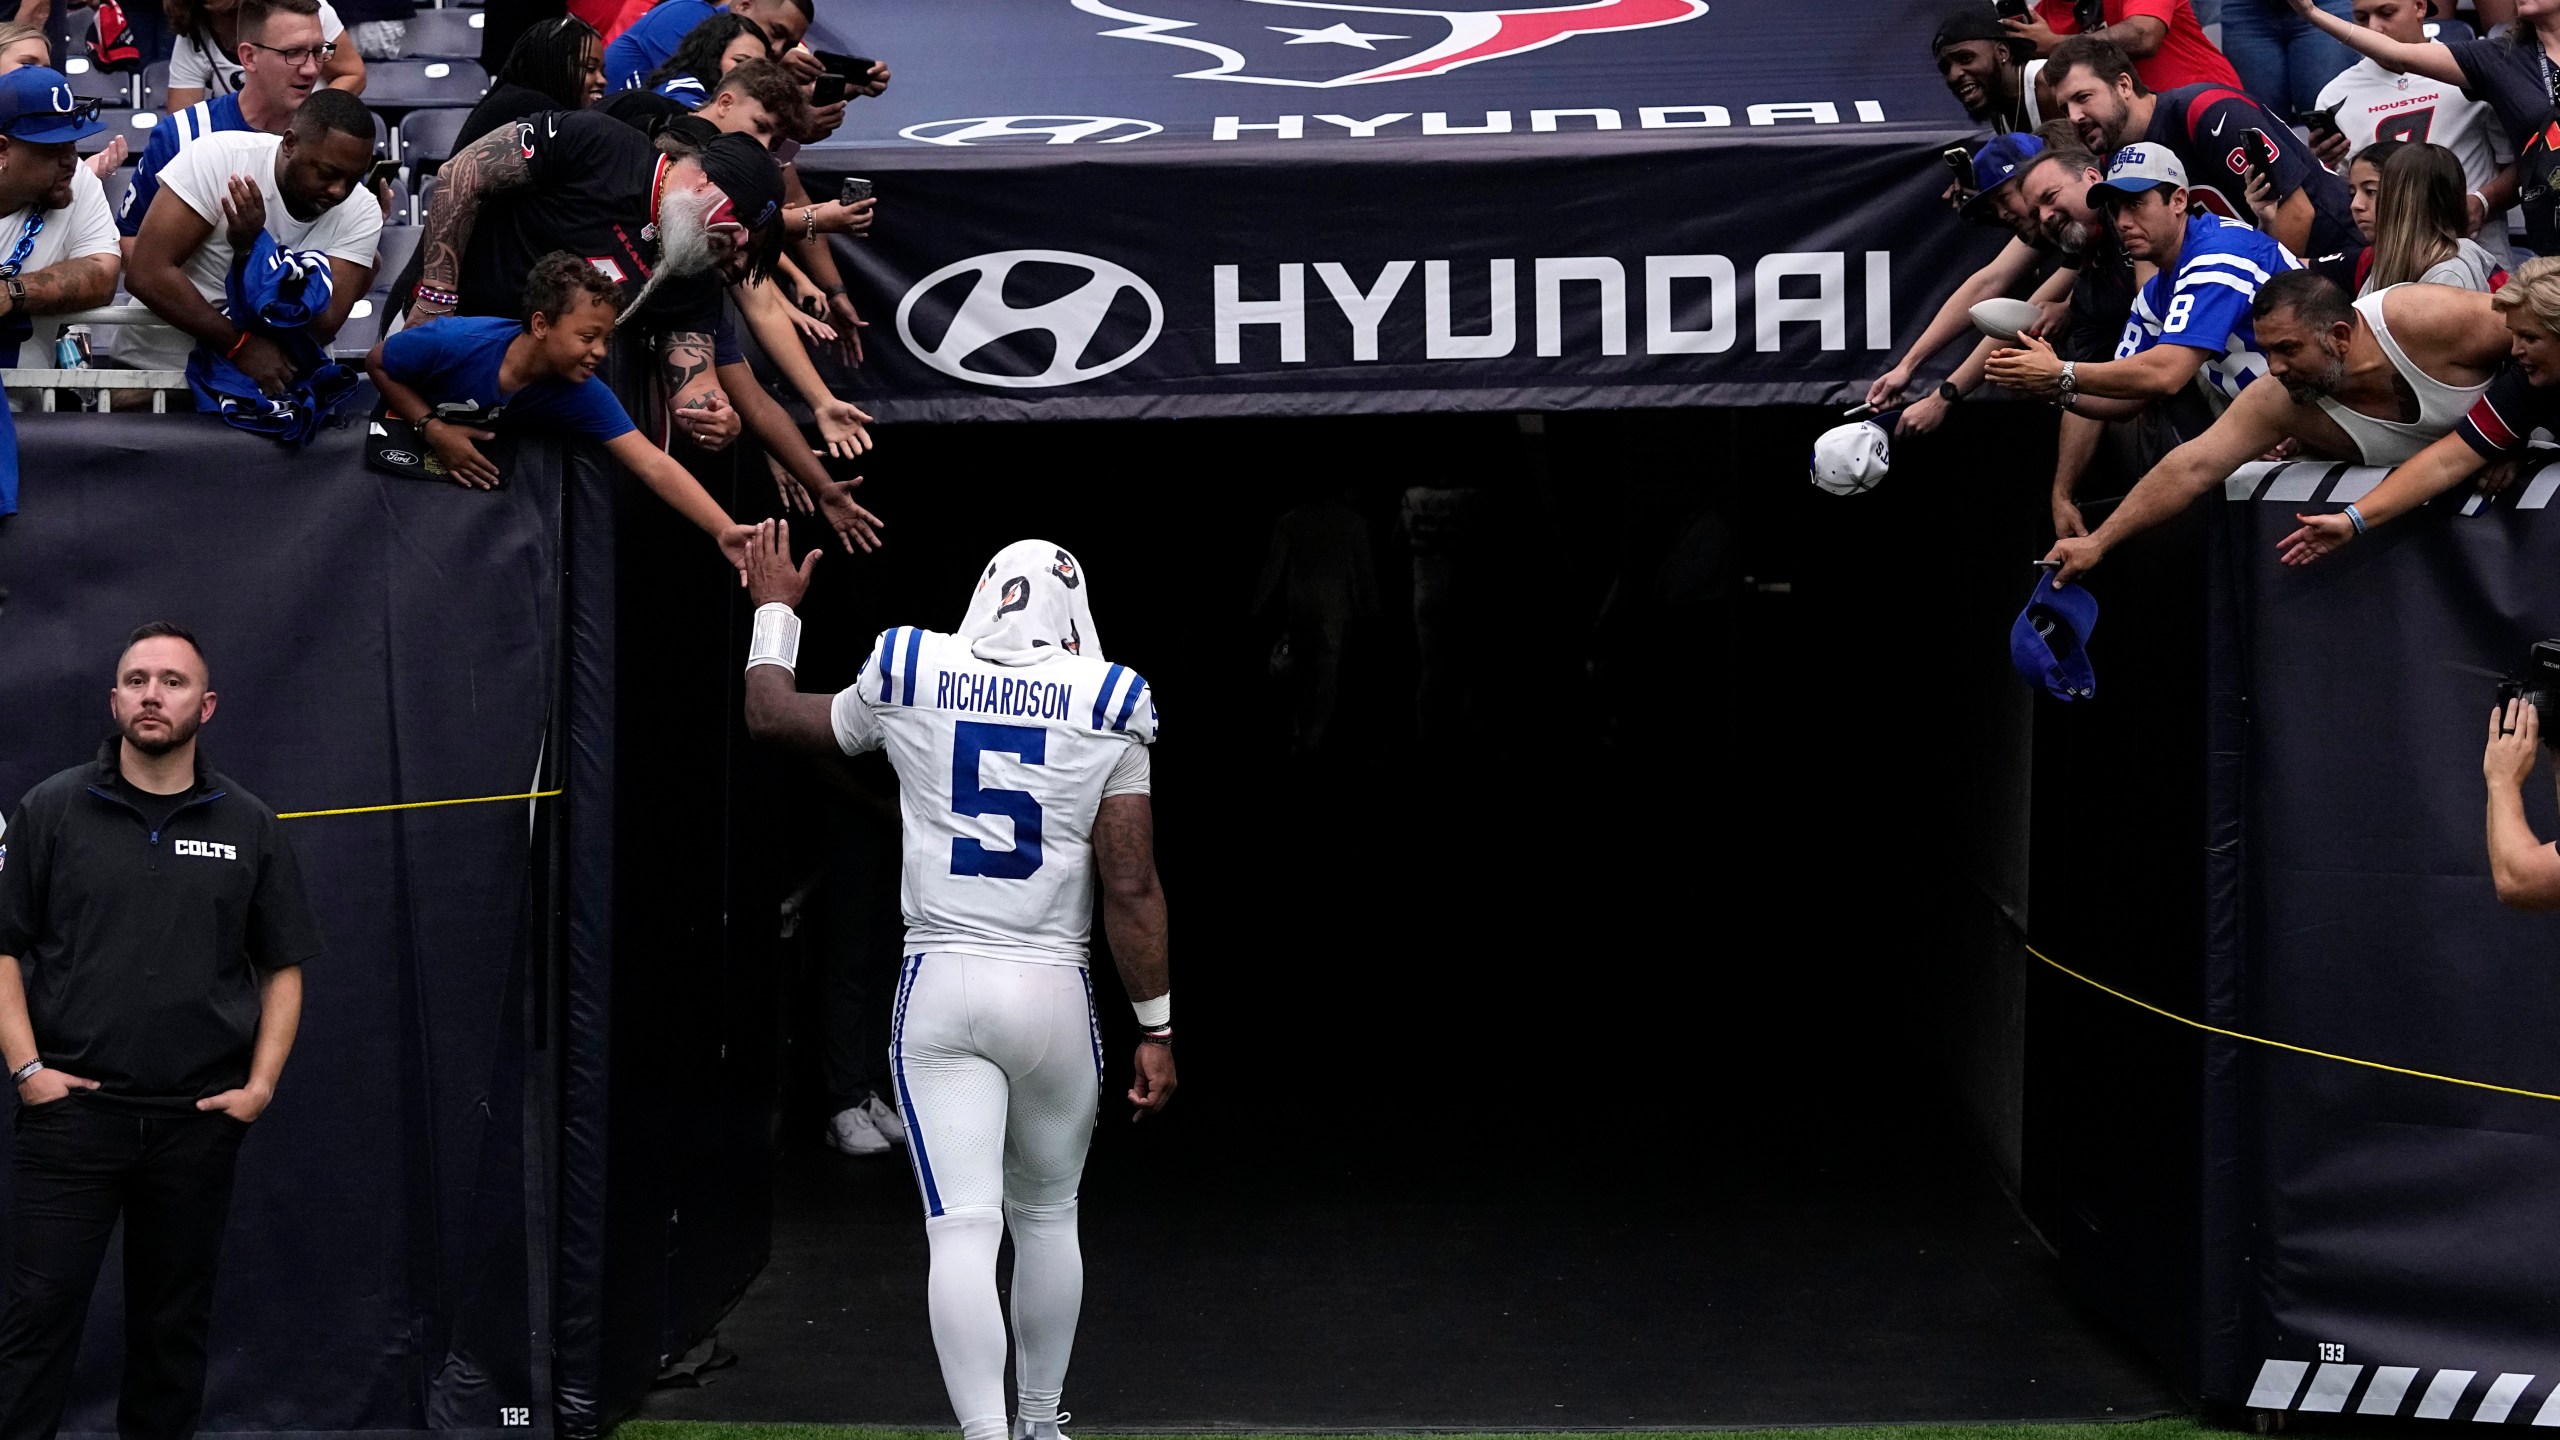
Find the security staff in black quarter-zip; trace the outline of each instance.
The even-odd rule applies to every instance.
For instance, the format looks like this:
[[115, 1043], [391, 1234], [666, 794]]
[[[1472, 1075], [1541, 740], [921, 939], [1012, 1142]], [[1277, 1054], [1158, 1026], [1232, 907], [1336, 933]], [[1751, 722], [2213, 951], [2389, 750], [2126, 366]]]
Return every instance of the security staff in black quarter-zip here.
[[0, 832], [0, 1055], [19, 1092], [11, 1154], [10, 1275], [0, 1323], [0, 1440], [53, 1440], [67, 1400], [88, 1304], [114, 1223], [124, 1220], [128, 1351], [116, 1424], [123, 1440], [186, 1440], [201, 1420], [214, 1283], [240, 1143], [272, 1098], [300, 1020], [302, 964], [321, 951], [297, 867], [272, 810], [200, 761], [195, 734], [216, 708], [201, 651], [183, 628], [158, 622], [137, 630], [118, 659], [110, 707], [119, 732], [94, 762], [55, 774], [29, 791]]

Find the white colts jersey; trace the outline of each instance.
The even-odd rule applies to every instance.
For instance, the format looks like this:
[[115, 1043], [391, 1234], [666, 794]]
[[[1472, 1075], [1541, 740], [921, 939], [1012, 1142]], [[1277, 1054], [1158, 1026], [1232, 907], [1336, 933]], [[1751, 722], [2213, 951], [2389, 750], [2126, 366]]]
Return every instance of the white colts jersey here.
[[882, 634], [855, 684], [836, 695], [831, 713], [837, 743], [849, 755], [884, 746], [900, 781], [903, 834], [902, 900], [908, 953], [943, 951], [1079, 967], [1087, 964], [1093, 896], [1092, 828], [1104, 797], [1149, 791], [1147, 751], [1158, 730], [1152, 691], [1135, 670], [1062, 652], [1032, 665], [1004, 666], [978, 659], [958, 636], [897, 626]]

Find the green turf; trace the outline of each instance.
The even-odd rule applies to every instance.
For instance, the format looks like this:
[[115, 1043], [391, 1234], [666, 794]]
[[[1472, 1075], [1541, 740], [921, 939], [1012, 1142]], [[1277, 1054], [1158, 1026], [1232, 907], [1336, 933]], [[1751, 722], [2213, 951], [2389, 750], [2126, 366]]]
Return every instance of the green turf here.
[[[1643, 1440], [1675, 1440], [1680, 1434], [1697, 1433], [1721, 1440], [1767, 1435], [1775, 1440], [2191, 1440], [2220, 1435], [2190, 1417], [2107, 1424], [2011, 1424], [1814, 1427], [1773, 1430], [1727, 1430], [1708, 1432], [1544, 1432], [1515, 1440], [1616, 1440], [1620, 1436], [1641, 1436]], [[755, 1425], [686, 1421], [635, 1421], [620, 1426], [609, 1440], [952, 1440], [955, 1431], [919, 1431], [820, 1425]], [[1254, 1432], [1230, 1431], [1202, 1435], [1198, 1440], [1251, 1440]], [[1456, 1432], [1468, 1440], [1513, 1440], [1497, 1432]], [[1079, 1436], [1101, 1436], [1109, 1430], [1079, 1430]], [[1151, 1440], [1179, 1440], [1178, 1436], [1151, 1436]]]

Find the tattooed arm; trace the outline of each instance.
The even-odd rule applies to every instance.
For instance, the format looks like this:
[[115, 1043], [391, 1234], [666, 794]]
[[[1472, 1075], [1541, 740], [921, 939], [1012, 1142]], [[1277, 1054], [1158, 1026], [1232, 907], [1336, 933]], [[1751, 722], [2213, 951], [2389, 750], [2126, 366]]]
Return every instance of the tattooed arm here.
[[673, 331], [663, 338], [661, 373], [671, 415], [698, 447], [715, 452], [726, 448], [740, 434], [741, 418], [720, 386], [716, 372], [714, 336], [705, 332]]
[[[422, 287], [451, 292], [458, 290], [461, 261], [471, 240], [478, 209], [488, 196], [522, 188], [531, 181], [530, 166], [516, 125], [502, 125], [447, 160], [441, 168], [420, 246]], [[450, 308], [413, 302], [407, 322], [414, 325], [448, 312]]]
[[103, 306], [112, 298], [123, 266], [118, 253], [106, 252], [62, 261], [23, 277], [24, 305], [11, 305], [0, 295], [0, 303], [11, 313], [48, 314], [73, 312]]

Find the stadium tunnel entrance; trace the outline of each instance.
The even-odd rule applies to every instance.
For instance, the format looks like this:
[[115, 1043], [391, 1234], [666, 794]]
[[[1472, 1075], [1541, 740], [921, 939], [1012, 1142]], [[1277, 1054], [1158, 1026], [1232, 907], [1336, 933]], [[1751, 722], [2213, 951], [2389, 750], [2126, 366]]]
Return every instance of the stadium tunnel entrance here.
[[[1056, 539], [1083, 558], [1108, 650], [1163, 694], [1156, 803], [1183, 1018], [1183, 1093], [1162, 1121], [1126, 1123], [1127, 1010], [1105, 960], [1095, 965], [1110, 1080], [1085, 1192], [1088, 1304], [1067, 1402], [1097, 1426], [1583, 1428], [2134, 1416], [2174, 1408], [2194, 1242], [2177, 1228], [2086, 1243], [2123, 1215], [2192, 1216], [2192, 1057], [2163, 1049], [2156, 1073], [2091, 1077], [2055, 1016], [2087, 1020], [2027, 973], [2030, 843], [2104, 843], [2128, 885], [2191, 845], [2198, 776], [2182, 744], [2138, 727], [2180, 713], [2176, 692], [2116, 711], [2123, 750], [2038, 710], [2007, 665], [2005, 636], [2046, 538], [2046, 454], [2025, 453], [1999, 415], [1962, 412], [1869, 495], [1840, 500], [1804, 484], [1804, 451], [1829, 412], [1787, 409], [903, 428], [868, 470], [893, 543], [873, 559], [825, 561], [807, 609], [803, 688], [841, 685], [888, 624], [950, 625], [983, 558], [1023, 535]], [[874, 995], [859, 1050], [883, 1049], [895, 955], [894, 788], [876, 759], [830, 771], [747, 757], [738, 812], [771, 827], [801, 914], [771, 977], [772, 1238], [751, 1285], [667, 1316], [664, 1375], [642, 1416], [948, 1425], [925, 1322], [923, 1237], [906, 1164], [826, 1149], [827, 967], [861, 965]], [[2041, 812], [2089, 798], [2141, 794], [2147, 823], [2095, 837]], [[2118, 637], [2123, 664], [2180, 670], [2175, 617]], [[2132, 922], [2110, 922], [2192, 950], [2191, 907]], [[1342, 617], [1337, 676], [1320, 684], [1325, 614]]]

